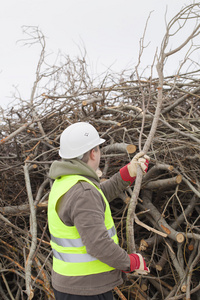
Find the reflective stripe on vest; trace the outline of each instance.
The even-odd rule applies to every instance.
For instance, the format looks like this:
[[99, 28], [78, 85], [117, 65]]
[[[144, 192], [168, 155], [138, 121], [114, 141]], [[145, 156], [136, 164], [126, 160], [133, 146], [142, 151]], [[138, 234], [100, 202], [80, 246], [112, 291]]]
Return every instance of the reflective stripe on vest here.
[[[51, 241], [55, 243], [60, 246], [65, 247], [82, 247], [85, 245], [82, 242], [81, 238], [75, 239], [69, 239], [54, 237], [51, 233]], [[114, 226], [108, 230], [108, 235], [112, 238], [116, 233], [115, 227]]]
[[94, 184], [86, 178], [78, 175], [66, 175], [55, 180], [49, 196], [48, 213], [49, 230], [51, 235], [51, 244], [53, 251], [53, 270], [61, 275], [70, 276], [81, 276], [101, 273], [110, 271], [114, 269], [88, 254], [85, 247], [75, 226], [66, 226], [60, 219], [56, 210], [56, 206], [58, 201], [67, 191], [79, 181], [86, 181], [96, 188], [102, 196], [106, 205], [105, 214], [105, 224], [109, 237], [111, 237], [116, 244], [118, 244], [118, 240], [108, 201], [102, 191]]
[[86, 254], [88, 253], [83, 254], [77, 253], [79, 254], [69, 253], [64, 253], [58, 252], [54, 249], [53, 248], [53, 253], [54, 257], [62, 261], [67, 262], [73, 263], [88, 262], [92, 261], [97, 260], [96, 258], [91, 256], [92, 255]]

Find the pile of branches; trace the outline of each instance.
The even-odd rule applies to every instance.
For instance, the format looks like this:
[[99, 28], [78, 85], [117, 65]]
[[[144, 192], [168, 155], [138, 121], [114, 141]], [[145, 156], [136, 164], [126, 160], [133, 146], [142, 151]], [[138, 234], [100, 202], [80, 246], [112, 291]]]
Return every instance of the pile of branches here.
[[[52, 254], [47, 221], [47, 212], [48, 198], [53, 182], [49, 175], [49, 168], [53, 161], [60, 159], [58, 155], [60, 133], [69, 125], [79, 121], [90, 122], [106, 141], [102, 147], [102, 156], [100, 167], [102, 174], [101, 180], [107, 180], [129, 161], [137, 152], [142, 150], [151, 157], [148, 173], [142, 177], [142, 171], [138, 168], [138, 175], [134, 184], [121, 193], [110, 205], [118, 233], [120, 246], [129, 252], [138, 251], [144, 256], [150, 271], [148, 275], [129, 274], [123, 285], [114, 289], [115, 299], [191, 299], [195, 300], [200, 298], [199, 270], [200, 266], [200, 173], [200, 74], [197, 63], [191, 61], [190, 56], [199, 46], [192, 40], [200, 34], [199, 11], [199, 3], [186, 6], [169, 22], [161, 47], [160, 53], [157, 57], [157, 79], [152, 74], [148, 78], [140, 77], [137, 66], [134, 73], [124, 71], [118, 75], [108, 72], [94, 79], [89, 74], [85, 57], [72, 60], [67, 56], [60, 56], [53, 66], [46, 62], [45, 47], [45, 38], [38, 28], [23, 28], [29, 36], [28, 41], [34, 44], [38, 42], [41, 47], [41, 53], [36, 70], [36, 76], [29, 100], [24, 100], [19, 94], [15, 95], [16, 101], [1, 113], [0, 126], [1, 137], [0, 144], [0, 281], [0, 299], [54, 299], [51, 283]], [[165, 77], [163, 70], [167, 58], [180, 50], [191, 41], [191, 45], [180, 65], [177, 75]], [[190, 36], [183, 35], [185, 40], [176, 48], [167, 50], [169, 39], [182, 30], [187, 22], [195, 20], [195, 27]], [[181, 73], [182, 66], [189, 61], [194, 71]], [[141, 41], [139, 61], [145, 47]]]
[[[48, 175], [50, 164], [58, 159], [59, 139], [61, 132], [70, 124], [80, 121], [90, 122], [107, 141], [102, 147], [102, 157], [100, 166], [102, 173], [102, 180], [108, 179], [129, 161], [142, 148], [150, 130], [156, 107], [158, 79], [138, 81], [121, 81], [112, 85], [87, 90], [83, 89], [71, 95], [55, 96], [44, 94], [32, 105], [22, 102], [4, 112], [1, 124], [0, 183], [1, 181], [0, 218], [0, 294], [2, 299], [26, 299], [27, 290], [29, 290], [29, 299], [53, 299], [50, 277], [52, 262], [52, 256], [47, 221], [47, 210], [48, 196], [53, 182]], [[199, 105], [200, 95], [199, 80], [182, 76], [178, 81], [171, 77], [164, 80], [163, 96], [164, 102], [157, 129], [148, 154], [151, 159], [148, 173], [143, 178], [136, 209], [135, 227], [134, 231], [136, 250], [144, 256], [151, 271], [148, 276], [139, 276], [135, 274], [129, 274], [124, 285], [115, 289], [115, 296], [124, 299], [183, 299], [186, 293], [190, 293], [193, 300], [198, 298], [200, 287], [199, 279], [200, 237], [200, 204], [199, 200], [200, 192], [199, 174], [200, 164], [200, 114]], [[121, 248], [127, 249], [126, 220], [130, 199], [133, 192], [134, 185], [128, 188], [111, 203], [111, 207], [118, 234]]]

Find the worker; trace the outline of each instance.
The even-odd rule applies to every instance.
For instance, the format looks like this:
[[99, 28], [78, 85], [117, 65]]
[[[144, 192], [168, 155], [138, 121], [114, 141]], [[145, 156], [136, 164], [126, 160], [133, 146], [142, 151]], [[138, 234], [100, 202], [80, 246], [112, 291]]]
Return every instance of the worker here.
[[145, 173], [147, 171], [149, 159], [141, 152], [134, 156], [130, 163], [122, 168], [109, 179], [101, 183], [96, 171], [98, 170], [100, 161], [100, 145], [106, 141], [99, 136], [96, 129], [90, 124], [86, 122], [77, 122], [67, 127], [61, 134], [59, 154], [62, 159], [58, 161], [54, 161], [50, 169], [49, 175], [54, 181], [49, 197], [48, 210], [48, 223], [51, 236], [51, 245], [53, 253], [52, 284], [56, 300], [97, 299], [113, 299], [112, 292], [113, 288], [123, 283], [123, 276], [124, 272], [132, 272], [136, 270], [140, 273], [149, 271], [143, 258], [140, 254], [135, 253], [129, 254], [119, 246], [115, 226], [111, 214], [109, 202], [116, 198], [127, 186], [133, 183], [137, 174], [137, 165], [139, 165]]

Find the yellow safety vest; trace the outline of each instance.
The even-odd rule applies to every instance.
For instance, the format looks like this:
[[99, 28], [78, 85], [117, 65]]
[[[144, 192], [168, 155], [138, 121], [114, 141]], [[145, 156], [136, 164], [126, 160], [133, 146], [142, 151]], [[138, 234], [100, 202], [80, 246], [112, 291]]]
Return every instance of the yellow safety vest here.
[[106, 272], [115, 269], [88, 254], [76, 227], [74, 226], [68, 226], [63, 223], [59, 217], [56, 208], [59, 199], [73, 186], [79, 181], [86, 181], [96, 188], [102, 196], [106, 204], [105, 215], [105, 225], [108, 231], [109, 236], [113, 239], [116, 244], [118, 244], [118, 240], [114, 223], [108, 201], [102, 191], [93, 183], [85, 177], [77, 175], [64, 175], [54, 181], [49, 197], [48, 210], [48, 223], [51, 236], [51, 245], [53, 252], [53, 270], [59, 274], [66, 276], [82, 276]]

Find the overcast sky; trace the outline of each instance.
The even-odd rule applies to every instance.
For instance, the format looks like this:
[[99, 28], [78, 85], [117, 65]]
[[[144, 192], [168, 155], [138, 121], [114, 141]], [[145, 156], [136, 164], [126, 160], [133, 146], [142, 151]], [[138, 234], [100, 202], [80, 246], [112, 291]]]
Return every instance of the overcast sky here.
[[0, 105], [4, 106], [12, 100], [12, 94], [16, 86], [22, 97], [28, 99], [30, 95], [33, 82], [40, 49], [37, 45], [28, 47], [17, 41], [26, 38], [22, 31], [22, 26], [38, 26], [46, 37], [46, 51], [51, 52], [56, 54], [59, 50], [73, 58], [80, 54], [79, 46], [83, 45], [86, 49], [88, 58], [94, 72], [100, 73], [110, 67], [116, 72], [129, 68], [133, 68], [137, 62], [139, 47], [139, 41], [142, 36], [147, 18], [151, 14], [146, 35], [146, 43], [151, 42], [147, 52], [142, 61], [142, 66], [151, 65], [156, 48], [161, 42], [165, 29], [164, 14], [168, 8], [167, 17], [168, 20], [177, 13], [185, 5], [193, 2], [188, 0], [87, 0], [8, 0], [2, 2], [0, 13], [0, 32], [1, 36], [0, 59]]

